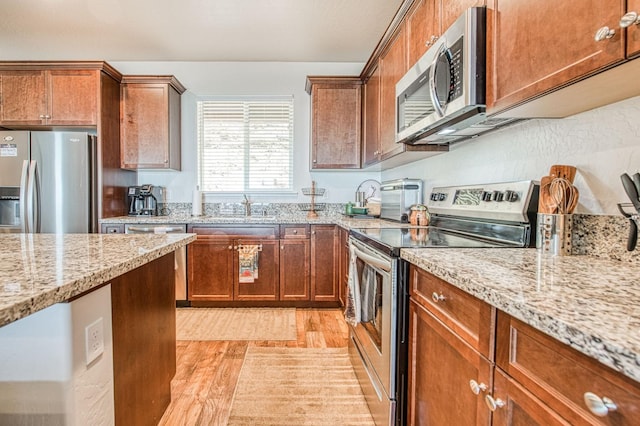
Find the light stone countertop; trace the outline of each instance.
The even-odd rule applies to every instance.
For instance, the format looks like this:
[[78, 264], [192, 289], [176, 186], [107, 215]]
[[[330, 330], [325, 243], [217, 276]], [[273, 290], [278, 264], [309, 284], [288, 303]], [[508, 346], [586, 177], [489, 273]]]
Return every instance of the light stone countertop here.
[[450, 249], [437, 250], [431, 249], [402, 249], [401, 257], [425, 270], [522, 321], [635, 380], [640, 382], [640, 269], [637, 264], [584, 256], [551, 257], [539, 254], [536, 249]]
[[168, 234], [146, 235], [97, 234], [0, 234], [0, 319], [0, 326], [10, 323], [52, 305], [72, 298], [127, 272], [165, 255], [195, 240], [195, 234]]

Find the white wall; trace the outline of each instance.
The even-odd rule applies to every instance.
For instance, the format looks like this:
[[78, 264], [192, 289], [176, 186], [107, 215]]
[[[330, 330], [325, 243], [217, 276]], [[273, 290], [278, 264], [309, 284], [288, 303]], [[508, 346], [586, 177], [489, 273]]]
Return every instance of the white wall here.
[[[309, 141], [310, 97], [305, 91], [306, 75], [359, 75], [363, 67], [363, 63], [327, 63], [217, 62], [109, 62], [123, 74], [174, 74], [187, 89], [182, 98], [182, 172], [150, 171], [139, 172], [138, 182], [168, 187], [168, 202], [192, 202], [191, 194], [197, 183], [197, 163], [196, 102], [197, 96], [218, 95], [294, 95], [294, 184], [295, 194], [264, 197], [252, 196], [252, 201], [293, 202], [308, 202], [309, 198], [302, 195], [298, 189], [310, 186], [313, 179], [318, 186], [329, 189], [321, 202], [345, 202], [354, 199], [354, 193], [361, 182], [367, 179], [379, 179], [379, 173], [354, 171], [341, 172], [327, 171], [310, 173], [309, 168]], [[241, 201], [240, 195], [226, 196], [208, 194], [204, 197], [206, 202], [225, 201]]]
[[532, 179], [539, 180], [541, 176], [547, 175], [551, 164], [564, 164], [575, 165], [578, 169], [575, 184], [581, 193], [576, 213], [618, 215], [616, 203], [629, 201], [623, 189], [619, 176], [624, 172], [634, 173], [640, 170], [640, 96], [564, 119], [550, 120], [532, 120], [499, 130], [472, 140], [452, 145], [449, 153], [436, 156], [383, 172], [382, 180], [406, 177], [425, 179], [425, 195], [429, 194], [434, 186], [458, 185]]

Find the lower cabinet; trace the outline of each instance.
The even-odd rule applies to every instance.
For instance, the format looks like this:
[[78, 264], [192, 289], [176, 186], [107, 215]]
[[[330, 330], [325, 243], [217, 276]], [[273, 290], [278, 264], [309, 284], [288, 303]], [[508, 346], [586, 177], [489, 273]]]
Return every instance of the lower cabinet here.
[[[590, 358], [559, 341], [494, 308], [434, 276], [411, 265], [408, 406], [408, 425], [541, 425], [637, 425], [640, 418], [640, 384]], [[486, 339], [481, 336], [490, 336], [489, 351], [483, 343]], [[487, 315], [487, 308], [493, 310], [493, 314]], [[428, 290], [431, 298], [425, 298]]]
[[[249, 225], [235, 227], [215, 225], [190, 225], [189, 231], [198, 234], [198, 239], [189, 246], [187, 252], [188, 288], [188, 298], [193, 306], [212, 304], [272, 305], [321, 306], [337, 306], [339, 302], [339, 286], [338, 229], [335, 225]], [[257, 263], [251, 264], [252, 257], [245, 254], [257, 248]]]
[[[278, 226], [242, 227], [198, 226], [192, 224], [188, 231], [198, 234], [198, 239], [189, 246], [187, 263], [188, 277], [188, 297], [191, 302], [206, 301], [212, 302], [221, 301], [277, 301], [279, 297], [279, 273]], [[250, 264], [251, 250], [257, 250], [257, 262]]]
[[338, 249], [338, 227], [334, 225], [311, 225], [311, 300], [317, 302], [337, 302], [339, 299], [339, 272]]

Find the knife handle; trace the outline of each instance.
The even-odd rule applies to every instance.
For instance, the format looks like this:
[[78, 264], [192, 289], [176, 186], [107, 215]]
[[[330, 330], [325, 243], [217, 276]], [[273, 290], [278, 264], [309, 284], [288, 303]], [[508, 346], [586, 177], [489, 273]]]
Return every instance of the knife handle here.
[[620, 177], [625, 191], [630, 199], [636, 210], [640, 212], [640, 202], [637, 189], [632, 179], [627, 173], [623, 173]]
[[635, 249], [637, 241], [638, 229], [636, 222], [634, 219], [630, 219], [630, 228], [628, 240], [627, 245], [627, 251], [632, 251]]
[[632, 179], [639, 195], [640, 197], [640, 173], [634, 173], [636, 174], [632, 175]]

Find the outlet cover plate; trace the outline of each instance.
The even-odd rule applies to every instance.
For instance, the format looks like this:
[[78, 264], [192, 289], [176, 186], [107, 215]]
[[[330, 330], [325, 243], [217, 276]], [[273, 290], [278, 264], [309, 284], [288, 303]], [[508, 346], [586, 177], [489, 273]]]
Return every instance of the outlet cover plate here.
[[86, 327], [85, 332], [86, 365], [88, 365], [95, 361], [104, 351], [104, 329], [103, 318], [101, 317]]

